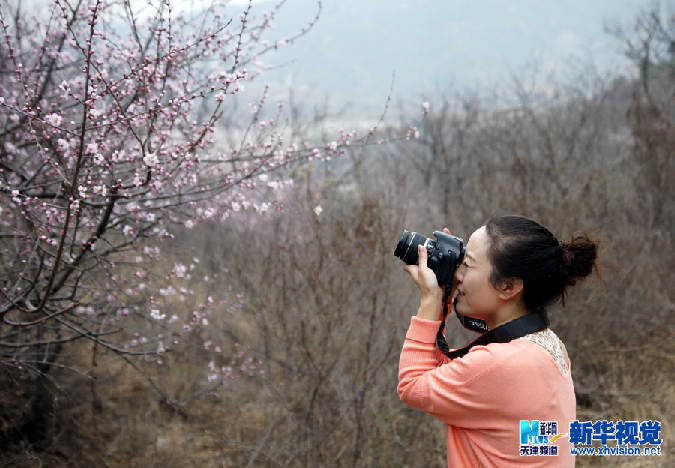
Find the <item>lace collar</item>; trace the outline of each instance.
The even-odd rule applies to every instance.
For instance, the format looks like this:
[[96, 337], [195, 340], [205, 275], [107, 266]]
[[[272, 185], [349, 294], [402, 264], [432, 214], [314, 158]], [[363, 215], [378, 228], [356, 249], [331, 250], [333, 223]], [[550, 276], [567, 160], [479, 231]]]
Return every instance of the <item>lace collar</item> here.
[[522, 338], [533, 342], [545, 349], [553, 359], [562, 373], [565, 374], [568, 370], [568, 363], [565, 357], [564, 345], [555, 333], [551, 329], [547, 328], [524, 336]]

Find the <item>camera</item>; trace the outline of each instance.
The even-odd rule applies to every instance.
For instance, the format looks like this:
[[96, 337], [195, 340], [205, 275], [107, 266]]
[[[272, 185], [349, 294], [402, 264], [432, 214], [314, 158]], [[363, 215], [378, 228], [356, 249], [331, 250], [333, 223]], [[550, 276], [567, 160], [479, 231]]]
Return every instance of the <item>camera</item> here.
[[404, 230], [393, 254], [409, 265], [416, 265], [418, 262], [418, 245], [422, 245], [428, 252], [427, 264], [430, 269], [434, 271], [438, 282], [440, 286], [448, 285], [452, 285], [455, 272], [464, 257], [465, 250], [463, 241], [461, 238], [439, 231], [433, 232], [435, 241], [418, 233]]

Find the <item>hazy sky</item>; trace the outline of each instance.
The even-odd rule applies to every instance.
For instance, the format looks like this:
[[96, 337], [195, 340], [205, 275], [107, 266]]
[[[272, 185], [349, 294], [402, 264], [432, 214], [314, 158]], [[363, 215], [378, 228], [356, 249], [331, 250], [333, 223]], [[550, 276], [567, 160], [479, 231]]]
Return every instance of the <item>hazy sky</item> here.
[[[604, 31], [607, 25], [618, 24], [629, 28], [639, 11], [655, 3], [650, 0], [324, 0], [321, 18], [313, 30], [293, 46], [284, 49], [279, 56], [265, 59], [272, 64], [291, 63], [269, 75], [271, 82], [281, 81], [312, 94], [326, 93], [335, 97], [334, 101], [374, 110], [380, 107], [387, 93], [392, 75], [395, 74], [395, 97], [400, 101], [417, 102], [423, 97], [455, 90], [469, 90], [480, 93], [502, 86], [514, 75], [523, 76], [530, 74], [534, 63], [538, 64], [540, 81], [546, 81], [553, 71], [557, 79], [563, 80], [579, 73], [587, 73], [592, 65], [602, 73], [615, 72], [626, 64], [621, 43]], [[315, 0], [289, 0], [279, 13], [277, 25], [270, 37], [277, 38], [289, 35], [313, 16]], [[663, 0], [659, 3], [666, 14], [675, 13], [675, 0]], [[268, 9], [271, 2], [257, 1], [253, 12]]]

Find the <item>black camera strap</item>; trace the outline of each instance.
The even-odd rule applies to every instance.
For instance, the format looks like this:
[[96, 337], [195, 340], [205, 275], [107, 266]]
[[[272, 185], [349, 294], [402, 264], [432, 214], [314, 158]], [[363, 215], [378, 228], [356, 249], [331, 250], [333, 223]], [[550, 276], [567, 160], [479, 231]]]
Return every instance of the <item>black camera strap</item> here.
[[[542, 308], [526, 315], [510, 321], [491, 330], [490, 331], [484, 321], [465, 316], [455, 311], [460, 321], [465, 327], [478, 332], [477, 326], [486, 331], [477, 338], [462, 348], [450, 351], [449, 347], [443, 333], [446, 319], [449, 309], [448, 298], [446, 295], [443, 302], [443, 318], [436, 336], [436, 344], [440, 351], [451, 359], [459, 358], [467, 354], [472, 347], [478, 345], [484, 345], [495, 342], [500, 343], [505, 343], [548, 327], [550, 323], [545, 310]], [[468, 326], [464, 323], [472, 324]]]
[[484, 333], [489, 331], [489, 327], [485, 321], [471, 317], [466, 316], [458, 312], [455, 307], [455, 312], [458, 319], [462, 326], [467, 329], [479, 333]]

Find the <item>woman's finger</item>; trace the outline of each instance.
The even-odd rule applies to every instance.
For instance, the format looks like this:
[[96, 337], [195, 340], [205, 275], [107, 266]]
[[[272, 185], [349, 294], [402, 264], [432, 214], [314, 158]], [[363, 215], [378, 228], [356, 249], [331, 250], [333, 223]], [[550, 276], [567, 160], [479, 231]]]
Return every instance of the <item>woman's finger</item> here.
[[449, 235], [451, 235], [451, 234], [450, 230], [446, 227], [444, 227], [443, 230], [443, 232]]
[[426, 268], [427, 266], [427, 252], [425, 247], [420, 244], [419, 246], [418, 244], [418, 267], [421, 268]]
[[405, 265], [403, 269], [407, 272], [415, 283], [418, 284], [419, 280], [419, 270], [417, 265]]

